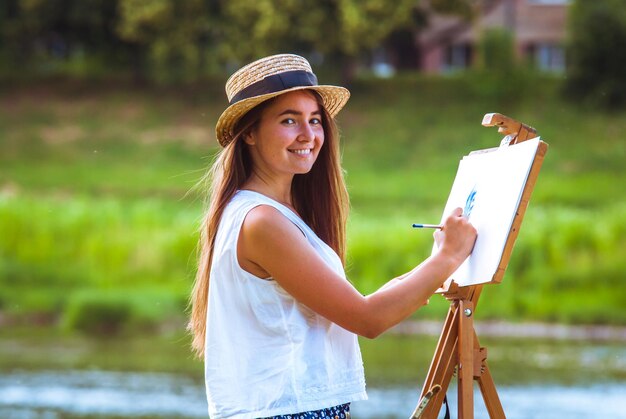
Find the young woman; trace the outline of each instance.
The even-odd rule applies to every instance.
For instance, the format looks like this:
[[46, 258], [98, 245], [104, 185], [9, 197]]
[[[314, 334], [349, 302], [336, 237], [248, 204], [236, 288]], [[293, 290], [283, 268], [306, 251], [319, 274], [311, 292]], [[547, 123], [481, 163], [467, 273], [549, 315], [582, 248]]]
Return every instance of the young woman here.
[[225, 83], [230, 105], [219, 118], [216, 128], [217, 140], [224, 147], [212, 167], [210, 203], [202, 228], [200, 262], [192, 296], [191, 330], [194, 350], [205, 359], [205, 377], [211, 418], [349, 418], [349, 402], [366, 399], [363, 368], [357, 335], [373, 338], [401, 321], [423, 305], [470, 253], [477, 234], [458, 208], [445, 221], [443, 229], [435, 234], [439, 250], [407, 274], [391, 280], [372, 295], [363, 296], [347, 280], [344, 273], [345, 233], [348, 198], [341, 170], [337, 130], [333, 119], [348, 100], [349, 92], [343, 87], [318, 85], [308, 61], [296, 55], [282, 54], [259, 60], [240, 69]]

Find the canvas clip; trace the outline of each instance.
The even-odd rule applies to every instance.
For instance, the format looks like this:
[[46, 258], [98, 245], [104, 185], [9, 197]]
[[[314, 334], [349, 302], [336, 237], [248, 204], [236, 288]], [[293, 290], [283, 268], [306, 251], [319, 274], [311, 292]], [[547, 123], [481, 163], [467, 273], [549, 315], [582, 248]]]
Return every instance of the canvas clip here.
[[517, 135], [510, 134], [503, 137], [503, 138], [500, 143], [499, 149], [502, 149], [507, 147], [514, 141], [517, 136]]

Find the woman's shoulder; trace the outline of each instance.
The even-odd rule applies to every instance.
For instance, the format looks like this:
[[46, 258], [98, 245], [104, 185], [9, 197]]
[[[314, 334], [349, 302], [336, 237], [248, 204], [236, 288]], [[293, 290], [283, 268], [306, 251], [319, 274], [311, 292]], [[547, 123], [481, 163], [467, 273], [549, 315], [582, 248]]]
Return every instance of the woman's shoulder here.
[[263, 267], [267, 276], [272, 276], [271, 270], [267, 266], [273, 266], [277, 263], [285, 262], [284, 258], [291, 259], [289, 256], [292, 252], [301, 253], [303, 248], [309, 246], [306, 236], [301, 229], [276, 208], [269, 205], [260, 205], [251, 209], [243, 221], [239, 235], [238, 251], [241, 263], [245, 265], [245, 261], [252, 261], [254, 267]]
[[259, 244], [273, 240], [288, 240], [294, 236], [302, 237], [306, 235], [300, 226], [291, 219], [282, 211], [278, 208], [272, 205], [260, 204], [249, 210], [243, 223], [242, 229], [242, 233], [251, 238], [256, 238], [255, 242]]
[[264, 232], [275, 230], [284, 230], [285, 227], [293, 225], [293, 223], [286, 217], [284, 213], [274, 206], [265, 204], [259, 204], [249, 210], [244, 223], [247, 227]]
[[254, 231], [260, 234], [272, 233], [273, 237], [277, 231], [285, 233], [296, 227], [299, 234], [303, 234], [307, 237], [307, 229], [306, 225], [291, 209], [268, 197], [257, 192], [245, 190], [240, 190], [234, 195], [229, 204], [226, 213], [232, 217], [239, 218], [246, 232]]

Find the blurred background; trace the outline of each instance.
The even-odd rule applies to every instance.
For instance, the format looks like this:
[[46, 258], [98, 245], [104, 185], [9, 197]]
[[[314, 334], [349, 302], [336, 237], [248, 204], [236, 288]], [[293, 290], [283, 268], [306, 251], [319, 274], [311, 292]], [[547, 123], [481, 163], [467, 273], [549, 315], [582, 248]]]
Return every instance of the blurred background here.
[[[480, 126], [484, 113], [499, 112], [535, 127], [550, 146], [503, 283], [486, 287], [475, 316], [481, 343], [489, 348], [489, 361], [508, 417], [626, 417], [617, 404], [626, 392], [626, 135], [626, 10], [623, 0], [316, 0], [1, 0], [0, 5], [0, 418], [206, 418], [202, 362], [192, 358], [185, 329], [187, 302], [195, 271], [195, 250], [205, 191], [197, 185], [218, 148], [214, 135], [215, 121], [227, 104], [223, 86], [228, 76], [243, 64], [268, 54], [292, 51], [308, 58], [322, 83], [348, 85], [353, 97], [339, 116], [347, 181], [352, 201], [349, 235], [348, 276], [361, 292], [370, 293], [392, 277], [404, 273], [430, 254], [432, 234], [411, 229], [412, 222], [438, 222], [460, 158], [471, 151], [500, 144], [497, 130]], [[371, 401], [353, 404], [355, 418], [405, 418], [415, 406], [447, 309], [447, 301], [435, 295], [430, 304], [397, 329], [373, 341], [361, 341]], [[476, 417], [487, 417], [479, 397]]]

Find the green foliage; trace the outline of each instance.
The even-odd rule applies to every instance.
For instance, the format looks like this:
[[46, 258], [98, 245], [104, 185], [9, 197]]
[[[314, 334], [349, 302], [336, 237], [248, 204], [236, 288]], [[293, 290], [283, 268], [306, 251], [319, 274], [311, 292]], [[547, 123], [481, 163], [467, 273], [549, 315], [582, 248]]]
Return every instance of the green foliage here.
[[344, 80], [350, 81], [354, 75], [354, 61], [359, 55], [378, 45], [395, 30], [410, 27], [412, 23], [412, 11], [416, 3], [411, 0], [396, 1], [391, 8], [385, 0], [323, 0], [302, 2], [291, 0], [263, 0], [252, 2], [244, 0], [231, 0], [224, 5], [224, 19], [229, 23], [223, 27], [224, 41], [221, 46], [225, 56], [245, 62], [268, 54], [287, 51], [299, 51], [304, 54], [321, 53], [331, 57], [342, 66]]
[[594, 1], [576, 0], [571, 7], [570, 22], [569, 26], [570, 38], [568, 52], [568, 77], [567, 90], [572, 97], [586, 99], [593, 105], [609, 109], [626, 106], [626, 77], [624, 77], [624, 68], [626, 64], [626, 9], [622, 0], [600, 0]]
[[120, 2], [120, 19], [116, 27], [118, 35], [124, 40], [144, 47], [148, 58], [146, 72], [160, 82], [175, 82], [196, 80], [203, 71], [203, 66], [210, 57], [210, 53], [207, 42], [214, 22], [207, 9], [207, 2], [200, 0], [177, 1], [173, 0], [128, 0]]
[[[229, 23], [223, 26], [224, 42], [220, 45], [220, 49], [226, 57], [243, 62], [248, 62], [265, 55], [277, 52], [302, 49], [303, 41], [300, 37], [300, 33], [308, 30], [295, 20], [307, 8], [303, 8], [301, 2], [290, 0], [262, 0], [251, 2], [243, 0], [233, 0], [225, 3], [223, 9], [224, 21]], [[308, 9], [306, 13], [313, 12]]]
[[402, 274], [414, 268], [416, 260], [427, 258], [432, 249], [432, 234], [411, 230], [412, 220], [404, 216], [396, 215], [381, 219], [356, 213], [352, 215], [349, 229], [348, 256], [348, 267], [349, 277], [356, 283], [360, 291], [367, 294], [375, 291], [389, 279]]
[[232, 0], [224, 4], [223, 17], [227, 23], [222, 30], [225, 37], [223, 47], [229, 57], [247, 60], [286, 49], [310, 52], [314, 50], [323, 53], [355, 56], [365, 50], [379, 44], [393, 30], [411, 23], [411, 11], [415, 2], [405, 0], [395, 3], [391, 8], [386, 1], [376, 0], [359, 1], [353, 0], [330, 1], [332, 0], [302, 2], [293, 0], [263, 0], [252, 2], [241, 0]]
[[404, 0], [395, 2], [393, 7], [388, 7], [388, 3], [383, 0], [368, 0], [364, 1], [354, 0], [341, 0], [337, 2], [338, 6], [337, 10], [338, 22], [326, 22], [332, 24], [337, 23], [339, 27], [339, 37], [335, 39], [331, 45], [324, 42], [325, 37], [322, 32], [316, 45], [322, 45], [324, 49], [329, 48], [353, 56], [365, 50], [376, 46], [395, 29], [411, 25], [411, 12], [415, 3], [411, 1]]
[[180, 331], [184, 322], [184, 315], [185, 299], [181, 293], [172, 292], [166, 289], [138, 287], [127, 288], [120, 287], [113, 290], [91, 289], [78, 289], [70, 294], [63, 309], [62, 325], [67, 329], [81, 332], [88, 335], [105, 337], [125, 333], [151, 333], [157, 331], [166, 319], [175, 320]]
[[132, 307], [127, 301], [109, 298], [99, 295], [92, 295], [72, 298], [66, 310], [64, 320], [66, 327], [91, 335], [104, 337], [119, 334], [131, 318]]
[[[214, 99], [223, 86], [206, 85], [182, 94], [179, 89], [133, 90], [125, 86], [101, 88], [63, 83], [52, 85], [5, 88], [0, 100], [0, 313], [12, 321], [78, 324], [80, 316], [68, 312], [89, 312], [101, 296], [109, 306], [92, 310], [114, 310], [114, 316], [127, 316], [117, 331], [162, 329], [166, 323], [182, 330], [186, 303], [195, 268], [196, 233], [202, 210], [200, 200], [187, 193], [201, 175], [215, 149], [209, 133], [224, 103]], [[623, 164], [626, 147], [619, 134], [626, 129], [625, 116], [584, 111], [558, 98], [559, 85], [553, 78], [537, 79], [528, 90], [504, 105], [492, 97], [477, 95], [465, 77], [436, 78], [408, 75], [388, 80], [358, 80], [350, 103], [340, 116], [344, 161], [353, 209], [349, 225], [348, 276], [360, 291], [368, 294], [421, 261], [430, 254], [431, 233], [411, 229], [412, 222], [438, 222], [460, 157], [474, 149], [492, 147], [500, 141], [496, 130], [479, 126], [485, 112], [499, 111], [536, 126], [550, 147], [503, 284], [486, 287], [478, 316], [514, 320], [549, 320], [580, 323], [626, 323], [622, 315], [626, 244], [626, 175]], [[416, 316], [440, 319], [447, 306], [444, 299], [436, 296]], [[90, 319], [108, 318], [102, 314], [89, 314]]]
[[65, 61], [87, 53], [96, 57], [106, 57], [108, 64], [119, 63], [117, 57], [126, 53], [124, 46], [113, 33], [117, 2], [105, 0], [86, 0], [82, 1], [62, 0], [5, 0], [0, 6], [0, 74], [16, 77], [24, 75], [46, 75], [64, 73], [63, 65]]
[[[82, 203], [90, 209], [83, 211], [67, 211], [61, 218], [58, 210], [47, 216], [49, 225], [84, 224], [89, 236], [67, 232], [57, 237], [71, 237], [75, 252], [69, 255], [53, 245], [41, 248], [43, 239], [50, 244], [66, 241], [56, 237], [53, 229], [43, 228], [38, 234], [28, 230], [31, 220], [32, 212], [23, 212], [23, 206], [14, 198], [3, 205], [1, 228], [9, 233], [4, 239], [0, 277], [5, 282], [0, 297], [7, 302], [5, 309], [15, 312], [53, 313], [63, 310], [65, 324], [72, 329], [97, 333], [120, 333], [125, 326], [151, 330], [167, 316], [182, 317], [191, 275], [180, 270], [191, 260], [195, 216], [189, 212], [177, 230], [163, 219], [152, 225], [143, 213], [143, 223], [173, 238], [166, 242], [150, 239], [159, 235], [131, 234], [128, 239], [150, 252], [144, 262], [153, 269], [136, 271], [131, 264], [125, 263], [126, 257], [119, 258], [119, 242], [114, 238], [117, 227], [125, 224], [124, 212], [105, 213], [101, 202]], [[626, 302], [620, 290], [622, 273], [626, 268], [622, 256], [626, 250], [626, 206], [618, 205], [602, 210], [576, 210], [560, 207], [533, 207], [526, 219], [503, 285], [487, 287], [479, 315], [485, 318], [547, 320], [576, 323], [624, 324], [626, 320], [616, 309]], [[361, 292], [373, 292], [391, 278], [407, 271], [430, 253], [432, 241], [429, 233], [410, 230], [410, 224], [418, 218], [398, 214], [380, 219], [356, 213], [352, 218], [349, 231], [348, 275]], [[440, 317], [446, 306], [434, 296], [430, 306], [418, 315]], [[102, 261], [90, 264], [94, 243]], [[420, 214], [419, 219], [436, 219], [437, 213]], [[131, 229], [123, 228], [127, 233], [140, 233], [140, 223]], [[12, 216], [6, 209], [12, 206], [21, 217]], [[57, 260], [67, 260], [63, 270], [58, 268]], [[55, 208], [49, 201], [42, 207]], [[171, 243], [185, 243], [180, 249]], [[10, 272], [11, 264], [20, 268]], [[43, 282], [36, 281], [41, 274]]]
[[537, 320], [546, 320], [572, 323], [623, 324], [626, 318], [616, 307], [625, 303], [624, 293], [614, 291], [619, 286], [626, 264], [620, 256], [626, 251], [626, 242], [622, 233], [626, 230], [626, 206], [622, 204], [592, 211], [560, 207], [546, 208], [533, 208], [526, 217], [510, 264], [503, 284], [487, 291], [489, 304], [481, 305], [482, 314], [496, 319], [504, 313], [509, 316]]
[[479, 64], [481, 68], [499, 75], [507, 75], [512, 73], [515, 67], [514, 44], [513, 34], [509, 29], [503, 29], [494, 28], [488, 29], [483, 32], [479, 52]]
[[[121, 1], [87, 0], [78, 2], [67, 0], [8, 0], [7, 6], [0, 6], [0, 73], [16, 77], [23, 71], [23, 65], [30, 62], [33, 74], [76, 74], [76, 65], [82, 63], [81, 74], [88, 69], [84, 64], [104, 57], [107, 69], [112, 64], [131, 70], [136, 77], [150, 78], [162, 83], [176, 83], [194, 81], [232, 66], [234, 62], [246, 62], [264, 55], [288, 51], [298, 51], [303, 54], [324, 53], [348, 66], [362, 53], [378, 45], [395, 30], [411, 27], [415, 1], [404, 0], [390, 4], [382, 0], [299, 1], [295, 0], [224, 1], [218, 0], [129, 0]], [[65, 61], [74, 61], [72, 66]]]
[[474, 94], [501, 102], [516, 101], [536, 78], [529, 70], [520, 66], [515, 57], [515, 48], [513, 34], [510, 30], [493, 28], [484, 30], [477, 53], [476, 66], [469, 73], [467, 79]]
[[[478, 313], [479, 317], [495, 319], [523, 319], [541, 321], [556, 321], [568, 323], [625, 324], [626, 318], [617, 308], [626, 302], [625, 294], [614, 290], [620, 287], [621, 275], [626, 269], [622, 256], [626, 251], [626, 204], [591, 211], [562, 207], [531, 206], [525, 219], [503, 284], [486, 287], [484, 300]], [[373, 292], [391, 278], [410, 270], [416, 263], [430, 254], [432, 243], [431, 235], [421, 231], [411, 231], [410, 224], [416, 218], [396, 216], [385, 220], [375, 220], [357, 215], [352, 221], [349, 237], [349, 276], [363, 293]], [[442, 315], [446, 307], [433, 296], [430, 307], [417, 313], [417, 317]], [[428, 220], [438, 219], [429, 215]]]
[[[0, 282], [5, 286], [17, 284], [31, 287], [46, 286], [52, 284], [68, 287], [78, 287], [85, 282], [104, 289], [118, 287], [131, 282], [135, 285], [179, 282], [186, 278], [191, 268], [187, 262], [192, 254], [196, 240], [193, 235], [196, 212], [173, 207], [162, 201], [148, 200], [125, 202], [113, 199], [83, 199], [77, 198], [69, 200], [9, 197], [0, 199], [0, 228], [3, 233], [0, 250], [4, 263], [0, 265]], [[71, 264], [54, 263], [55, 260], [73, 261]]]
[[474, 0], [429, 0], [428, 3], [433, 9], [440, 13], [447, 14], [454, 14], [462, 16], [468, 19], [474, 17], [476, 11], [476, 7], [478, 2]]

